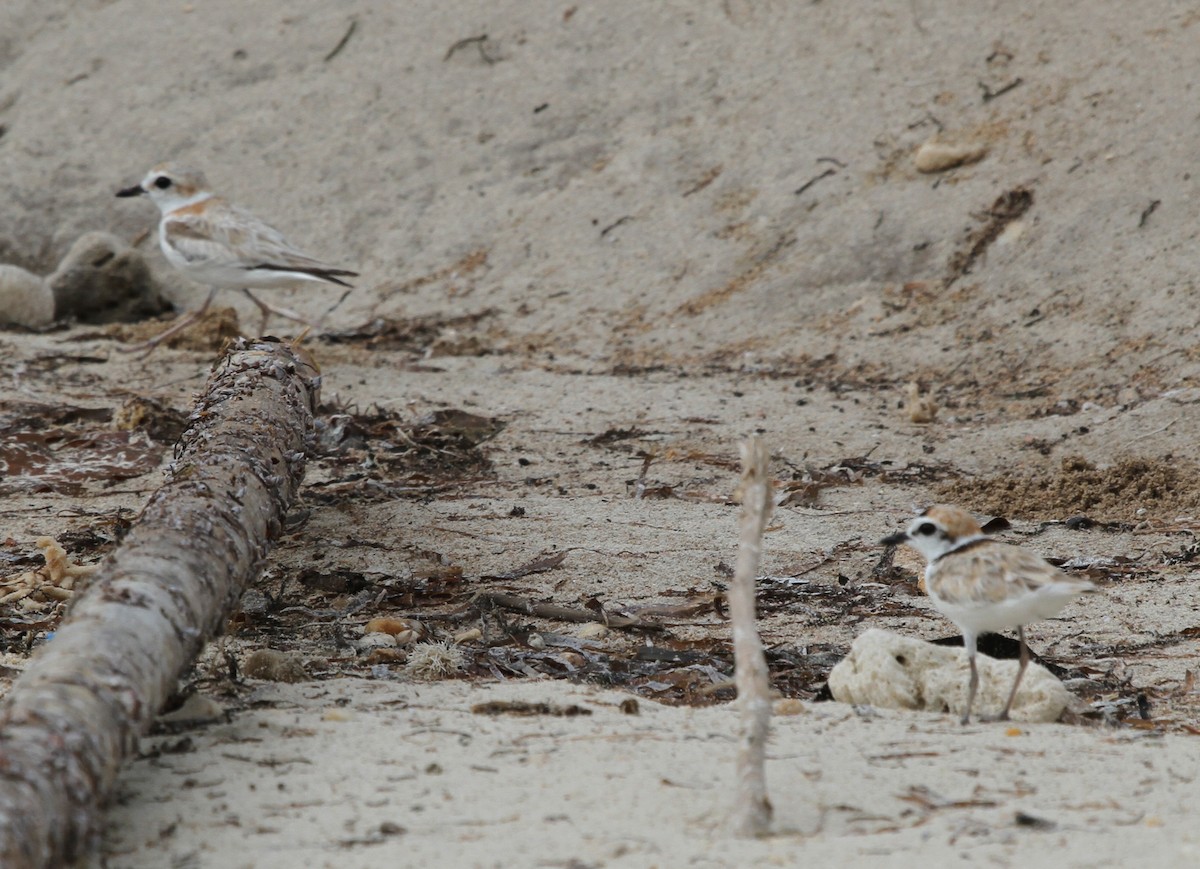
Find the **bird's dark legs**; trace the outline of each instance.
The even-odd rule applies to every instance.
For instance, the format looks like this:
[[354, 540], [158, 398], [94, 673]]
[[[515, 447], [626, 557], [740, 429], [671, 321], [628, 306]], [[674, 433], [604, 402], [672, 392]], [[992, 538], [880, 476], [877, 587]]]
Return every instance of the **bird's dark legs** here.
[[978, 671], [976, 664], [976, 635], [964, 632], [963, 638], [968, 657], [970, 672], [968, 691], [967, 704], [961, 719], [961, 724], [965, 725], [969, 723], [970, 716], [979, 683]]
[[318, 324], [289, 309], [271, 305], [260, 300], [247, 289], [243, 289], [244, 294], [258, 307], [262, 314], [262, 320], [260, 325], [259, 336], [265, 334], [270, 314], [274, 313], [285, 318], [311, 327], [318, 328]]
[[1019, 669], [1005, 707], [998, 717], [998, 720], [1007, 720], [1021, 680], [1030, 660], [1030, 653], [1025, 640], [1022, 626], [1018, 626], [1018, 635], [1020, 647]]

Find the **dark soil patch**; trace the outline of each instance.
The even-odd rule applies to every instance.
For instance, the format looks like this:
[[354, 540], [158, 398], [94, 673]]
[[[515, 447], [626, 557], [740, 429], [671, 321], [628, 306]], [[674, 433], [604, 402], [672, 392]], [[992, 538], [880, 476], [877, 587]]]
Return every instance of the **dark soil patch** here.
[[1102, 522], [1134, 522], [1154, 518], [1163, 519], [1200, 511], [1200, 470], [1193, 462], [1167, 457], [1155, 459], [1128, 457], [1103, 470], [1080, 456], [1067, 456], [1056, 471], [1029, 475], [1018, 472], [1002, 473], [991, 477], [959, 479], [937, 486], [938, 495], [948, 501], [963, 504], [975, 512], [1026, 519], [1060, 519], [1081, 514]]

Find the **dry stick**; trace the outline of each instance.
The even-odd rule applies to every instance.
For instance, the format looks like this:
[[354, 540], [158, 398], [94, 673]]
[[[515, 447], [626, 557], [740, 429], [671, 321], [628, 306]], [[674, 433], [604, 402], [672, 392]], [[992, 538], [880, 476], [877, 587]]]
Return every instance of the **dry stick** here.
[[180, 441], [165, 484], [152, 497], [120, 548], [105, 560], [50, 642], [41, 648], [0, 706], [0, 864], [7, 869], [64, 865], [87, 849], [97, 828], [100, 806], [111, 790], [120, 767], [205, 641], [220, 630], [246, 583], [258, 573], [303, 476], [306, 440], [311, 436], [320, 378], [314, 366], [286, 344], [238, 341], [215, 369]]
[[772, 813], [765, 782], [765, 752], [771, 710], [768, 673], [763, 647], [755, 623], [755, 584], [760, 562], [763, 534], [773, 506], [773, 487], [767, 474], [768, 450], [756, 437], [740, 445], [743, 467], [740, 489], [743, 507], [737, 560], [728, 598], [733, 635], [737, 697], [742, 727], [737, 754], [737, 802], [734, 812], [734, 834], [744, 837], [761, 836], [768, 831]]
[[528, 615], [551, 619], [581, 623], [598, 622], [614, 628], [639, 628], [658, 629], [662, 626], [637, 618], [632, 618], [614, 614], [606, 615], [587, 610], [571, 608], [549, 603], [536, 603], [530, 600], [510, 594], [485, 592], [476, 596], [475, 601]]

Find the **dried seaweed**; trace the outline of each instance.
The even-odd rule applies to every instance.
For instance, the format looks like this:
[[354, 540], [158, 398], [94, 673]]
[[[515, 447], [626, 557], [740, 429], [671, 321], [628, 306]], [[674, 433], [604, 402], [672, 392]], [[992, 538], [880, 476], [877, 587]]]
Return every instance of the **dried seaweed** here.
[[480, 356], [493, 352], [483, 339], [463, 332], [496, 315], [494, 308], [475, 313], [451, 317], [440, 316], [418, 317], [406, 319], [378, 318], [352, 328], [323, 334], [320, 340], [334, 344], [357, 344], [372, 350], [408, 352], [421, 357], [432, 356]]
[[73, 494], [83, 491], [86, 484], [94, 482], [112, 482], [137, 477], [158, 469], [165, 449], [140, 432], [106, 430], [78, 432], [55, 428], [38, 431], [8, 432], [0, 443], [0, 493], [10, 493], [15, 491], [42, 492], [50, 491]]
[[593, 711], [577, 704], [559, 704], [540, 702], [514, 701], [491, 701], [473, 705], [471, 709], [472, 713], [484, 715], [512, 715], [525, 717], [540, 716], [570, 717], [591, 715]]
[[318, 421], [315, 442], [321, 453], [315, 463], [330, 479], [309, 485], [305, 497], [320, 503], [333, 503], [349, 498], [366, 501], [407, 497], [422, 497], [492, 476], [492, 463], [480, 447], [505, 429], [504, 421], [455, 409], [436, 410], [409, 423], [377, 407], [361, 414], [334, 407], [323, 407], [324, 416]]

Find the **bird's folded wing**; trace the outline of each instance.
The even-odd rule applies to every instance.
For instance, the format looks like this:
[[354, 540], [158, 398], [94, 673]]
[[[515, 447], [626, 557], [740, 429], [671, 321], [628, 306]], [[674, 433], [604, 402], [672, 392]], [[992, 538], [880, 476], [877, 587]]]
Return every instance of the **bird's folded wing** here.
[[233, 268], [253, 269], [264, 268], [278, 271], [327, 272], [334, 274], [354, 274], [336, 269], [297, 250], [289, 244], [279, 231], [246, 212], [232, 207], [205, 213], [184, 213], [173, 215], [166, 219], [163, 230], [167, 242], [189, 262], [202, 261], [217, 262]]
[[936, 585], [938, 598], [954, 606], [980, 606], [999, 603], [1019, 596], [1035, 594], [1052, 586], [1065, 593], [1082, 592], [1093, 589], [1090, 582], [1064, 573], [1034, 553], [1009, 544], [989, 541], [987, 545], [972, 548], [958, 556], [939, 561], [929, 579], [930, 584]]

